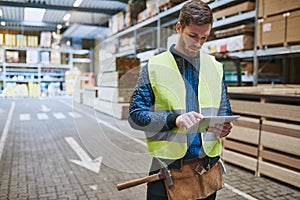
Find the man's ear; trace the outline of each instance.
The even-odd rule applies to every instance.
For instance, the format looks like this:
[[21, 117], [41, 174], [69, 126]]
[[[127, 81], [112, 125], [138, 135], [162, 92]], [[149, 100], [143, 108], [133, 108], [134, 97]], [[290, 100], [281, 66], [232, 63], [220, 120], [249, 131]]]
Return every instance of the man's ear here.
[[181, 32], [182, 28], [181, 24], [179, 23], [181, 22], [177, 22], [176, 25], [176, 32], [179, 33]]

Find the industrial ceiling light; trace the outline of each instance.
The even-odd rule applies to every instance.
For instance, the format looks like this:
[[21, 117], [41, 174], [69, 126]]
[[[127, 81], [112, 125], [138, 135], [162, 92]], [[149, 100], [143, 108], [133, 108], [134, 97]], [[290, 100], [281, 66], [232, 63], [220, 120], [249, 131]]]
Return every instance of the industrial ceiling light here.
[[60, 25], [59, 23], [57, 26], [57, 29], [61, 29], [62, 27], [61, 23]]
[[68, 21], [70, 19], [71, 15], [70, 13], [67, 13], [63, 18], [64, 21]]
[[82, 0], [77, 0], [73, 3], [73, 7], [79, 7], [79, 5], [84, 1]]
[[42, 22], [44, 16], [46, 11], [46, 9], [33, 8], [25, 7], [24, 10], [24, 20], [27, 21], [38, 22]]
[[5, 26], [6, 24], [6, 22], [5, 21], [1, 21], [1, 26]]

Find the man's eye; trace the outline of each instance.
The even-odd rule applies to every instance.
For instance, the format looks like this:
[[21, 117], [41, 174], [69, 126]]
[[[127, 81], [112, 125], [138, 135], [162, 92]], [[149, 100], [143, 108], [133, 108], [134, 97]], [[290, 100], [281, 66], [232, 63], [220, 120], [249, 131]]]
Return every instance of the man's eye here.
[[192, 38], [196, 38], [198, 36], [194, 35], [188, 35]]

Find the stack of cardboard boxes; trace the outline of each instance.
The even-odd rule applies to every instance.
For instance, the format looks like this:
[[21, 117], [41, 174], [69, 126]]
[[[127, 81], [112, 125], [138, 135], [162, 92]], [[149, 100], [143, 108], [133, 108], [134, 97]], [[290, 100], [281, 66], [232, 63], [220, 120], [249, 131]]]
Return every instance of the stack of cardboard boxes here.
[[280, 0], [282, 1], [274, 0], [259, 0], [259, 19], [257, 26], [257, 46], [261, 49], [268, 46], [284, 46], [296, 43], [300, 43], [300, 33], [299, 35], [300, 28], [299, 24], [300, 16], [300, 0]]

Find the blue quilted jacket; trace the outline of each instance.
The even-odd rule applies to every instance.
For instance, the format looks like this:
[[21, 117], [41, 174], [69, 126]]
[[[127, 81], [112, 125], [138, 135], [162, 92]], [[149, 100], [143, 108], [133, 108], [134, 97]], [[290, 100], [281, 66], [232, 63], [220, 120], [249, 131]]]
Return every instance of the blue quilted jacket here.
[[[148, 69], [147, 65], [142, 68], [136, 87], [132, 96], [129, 111], [129, 118], [128, 120], [131, 126], [135, 129], [154, 132], [166, 131], [176, 127], [175, 122], [177, 115], [171, 112], [162, 113], [154, 112], [152, 108], [153, 108], [155, 97], [149, 81]], [[198, 80], [199, 66], [199, 57], [191, 58], [187, 57], [176, 50], [173, 45], [170, 50], [174, 57], [186, 85], [190, 85], [186, 89], [186, 103], [187, 101], [186, 112], [193, 111], [199, 112], [198, 103]], [[188, 145], [189, 147], [185, 158], [195, 157], [202, 153], [201, 150], [201, 140], [198, 133], [188, 135]], [[227, 93], [227, 89], [225, 80], [223, 75], [222, 90], [222, 95], [221, 102], [218, 114], [221, 116], [232, 115], [229, 99]]]

